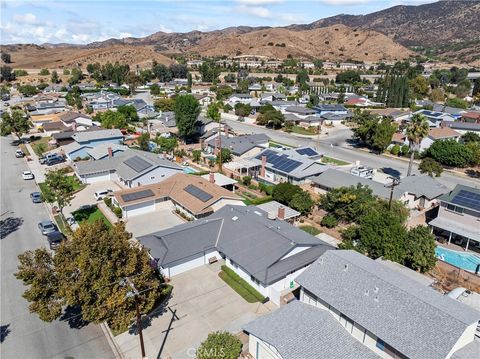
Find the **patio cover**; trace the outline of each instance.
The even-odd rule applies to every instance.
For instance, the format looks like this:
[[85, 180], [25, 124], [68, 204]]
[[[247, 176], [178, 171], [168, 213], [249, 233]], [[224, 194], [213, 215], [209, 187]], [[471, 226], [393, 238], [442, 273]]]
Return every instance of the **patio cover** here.
[[444, 218], [438, 217], [429, 222], [429, 225], [457, 234], [470, 239], [480, 242], [480, 227], [475, 228], [469, 227], [451, 220]]

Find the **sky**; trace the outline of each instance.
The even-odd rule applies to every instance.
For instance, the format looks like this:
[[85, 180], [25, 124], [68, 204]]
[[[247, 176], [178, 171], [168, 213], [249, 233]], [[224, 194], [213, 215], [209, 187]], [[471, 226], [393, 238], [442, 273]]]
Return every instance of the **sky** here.
[[173, 0], [139, 1], [133, 0], [63, 1], [33, 0], [29, 1], [11, 0], [1, 0], [0, 44], [25, 43], [67, 43], [84, 44], [96, 41], [102, 41], [110, 38], [143, 37], [158, 31], [170, 32], [209, 31], [234, 26], [283, 26], [295, 23], [309, 23], [319, 19], [340, 14], [365, 14], [401, 4], [408, 5], [415, 5], [434, 2], [435, 0], [257, 0]]

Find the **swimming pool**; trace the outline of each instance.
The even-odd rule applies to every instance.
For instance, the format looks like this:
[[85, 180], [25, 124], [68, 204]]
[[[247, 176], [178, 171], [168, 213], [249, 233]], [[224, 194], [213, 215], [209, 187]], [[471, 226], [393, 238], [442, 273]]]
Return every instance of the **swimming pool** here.
[[443, 260], [443, 261], [468, 271], [475, 272], [478, 265], [480, 265], [480, 256], [477, 255], [470, 252], [463, 252], [451, 250], [438, 246], [435, 249], [435, 251], [437, 258]]
[[188, 166], [189, 167], [184, 167], [183, 170], [184, 173], [189, 174], [195, 173], [199, 172], [197, 170], [193, 168]]

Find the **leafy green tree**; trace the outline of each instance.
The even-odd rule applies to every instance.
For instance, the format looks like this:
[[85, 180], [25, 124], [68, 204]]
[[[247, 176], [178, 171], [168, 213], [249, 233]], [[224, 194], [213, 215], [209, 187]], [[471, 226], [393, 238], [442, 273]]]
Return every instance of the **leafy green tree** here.
[[102, 123], [102, 127], [109, 129], [115, 128], [118, 129], [122, 129], [127, 127], [127, 122], [124, 114], [110, 110], [108, 110], [102, 113], [98, 113], [95, 117], [95, 119]]
[[175, 137], [166, 138], [164, 137], [158, 136], [155, 140], [161, 151], [164, 151], [168, 153], [171, 153], [177, 146], [178, 145], [177, 140]]
[[438, 140], [433, 143], [426, 151], [426, 156], [430, 157], [443, 165], [454, 167], [465, 167], [474, 161], [473, 154], [471, 150], [467, 146], [462, 144], [458, 142], [454, 139], [448, 139], [444, 140]]
[[298, 211], [302, 214], [304, 215], [310, 213], [313, 207], [314, 203], [313, 199], [312, 199], [310, 194], [306, 191], [302, 191], [295, 194], [293, 196], [288, 205], [292, 208]]
[[338, 222], [334, 215], [328, 214], [322, 218], [322, 219], [320, 223], [322, 227], [332, 228], [336, 227], [338, 224]]
[[433, 89], [432, 90], [429, 97], [429, 99], [433, 102], [443, 102], [445, 98], [445, 92], [443, 89], [443, 88], [438, 87]]
[[35, 95], [38, 93], [38, 89], [35, 86], [26, 84], [28, 85], [23, 85], [18, 87], [18, 90], [22, 95], [26, 97], [30, 97]]
[[307, 70], [303, 69], [303, 70], [298, 71], [296, 78], [296, 82], [301, 85], [305, 85], [306, 83], [310, 81], [309, 75]]
[[45, 185], [48, 189], [47, 194], [44, 195], [45, 200], [49, 203], [56, 203], [62, 218], [63, 218], [63, 208], [69, 205], [74, 197], [73, 195], [74, 189], [74, 183], [69, 178], [66, 174], [65, 169], [58, 169], [56, 170], [47, 172], [45, 176]]
[[354, 121], [359, 125], [353, 129], [354, 138], [361, 140], [365, 145], [374, 150], [382, 152], [386, 149], [391, 142], [393, 135], [396, 131], [396, 127], [392, 120], [387, 118], [381, 119], [379, 116], [366, 112], [359, 113], [354, 116]]
[[221, 115], [219, 111], [219, 106], [217, 103], [213, 103], [209, 105], [207, 109], [207, 117], [216, 122], [220, 122], [221, 118]]
[[153, 66], [152, 71], [157, 79], [161, 82], [168, 82], [172, 80], [172, 74], [168, 67], [162, 64], [157, 64]]
[[11, 115], [7, 112], [2, 113], [2, 120], [0, 124], [0, 133], [3, 137], [11, 134], [15, 134], [17, 138], [21, 138], [21, 136], [29, 131], [30, 127], [30, 123], [24, 112], [20, 110], [13, 110]]
[[431, 177], [440, 177], [441, 173], [443, 172], [443, 168], [440, 163], [439, 163], [433, 159], [428, 157], [423, 159], [419, 165], [419, 169], [420, 173], [424, 174], [428, 174]]
[[392, 155], [398, 156], [400, 152], [400, 146], [396, 144], [396, 145], [393, 146], [390, 151]]
[[29, 73], [26, 70], [22, 69], [18, 69], [14, 70], [15, 77], [19, 77], [28, 76]]
[[48, 69], [44, 68], [40, 70], [39, 75], [43, 76], [47, 76], [50, 75], [50, 71]]
[[235, 83], [236, 81], [236, 75], [232, 73], [230, 73], [226, 75], [225, 74], [224, 81], [227, 83]]
[[233, 108], [232, 106], [228, 104], [224, 104], [223, 107], [223, 109], [225, 113], [229, 113]]
[[190, 137], [196, 134], [196, 126], [195, 126], [200, 110], [200, 106], [198, 100], [192, 95], [189, 94], [187, 95], [178, 96], [175, 101], [174, 110], [176, 121], [177, 126], [179, 135], [183, 137]]
[[476, 79], [475, 79], [473, 88], [472, 92], [472, 96], [476, 96], [480, 94], [480, 79], [478, 78]]
[[161, 91], [160, 86], [157, 84], [152, 84], [150, 87], [150, 91], [151, 95], [157, 96], [160, 95]]
[[405, 239], [406, 254], [405, 261], [405, 265], [412, 269], [424, 273], [429, 271], [436, 265], [435, 246], [436, 248], [435, 237], [427, 226], [417, 226], [409, 230]]
[[196, 359], [213, 359], [217, 358], [230, 359], [236, 359], [239, 357], [242, 347], [242, 343], [237, 337], [230, 333], [218, 331], [219, 332], [210, 333], [207, 338], [199, 347], [196, 351]]
[[0, 69], [0, 82], [5, 82], [3, 81], [9, 82], [14, 81], [16, 77], [16, 75], [14, 71], [12, 71], [12, 68], [8, 66], [1, 66]]
[[420, 75], [409, 81], [409, 84], [413, 97], [420, 99], [421, 99], [427, 96], [430, 88], [430, 85], [427, 79], [423, 76]]
[[410, 120], [406, 132], [409, 143], [410, 149], [410, 158], [407, 176], [410, 176], [412, 171], [413, 163], [415, 152], [420, 149], [420, 144], [424, 138], [428, 135], [429, 129], [429, 125], [427, 121], [426, 117], [421, 114], [414, 114]]
[[199, 150], [194, 150], [193, 149], [192, 154], [193, 161], [197, 163], [200, 162], [201, 156], [201, 151]]
[[53, 70], [51, 76], [51, 82], [54, 84], [56, 84], [60, 82], [60, 80], [58, 74], [56, 70]]
[[221, 164], [222, 163], [227, 163], [231, 161], [232, 159], [232, 154], [229, 148], [222, 148], [221, 151], [221, 158], [220, 160], [220, 156], [217, 156], [216, 161], [219, 165], [221, 159]]
[[278, 184], [273, 188], [272, 195], [272, 199], [281, 203], [288, 206], [289, 204], [292, 200], [295, 195], [302, 192], [303, 191], [299, 186], [286, 182]]
[[480, 142], [469, 142], [464, 145], [471, 154], [471, 158], [469, 164], [473, 166], [479, 165], [480, 163]]
[[218, 81], [218, 76], [220, 75], [221, 71], [220, 67], [217, 65], [215, 61], [211, 60], [208, 60], [203, 62], [203, 64], [199, 67], [199, 71], [201, 75], [203, 83], [204, 82], [213, 82], [211, 83]]
[[81, 317], [84, 321], [98, 323], [106, 321], [116, 330], [127, 327], [135, 316], [135, 299], [127, 296], [131, 288], [120, 284], [125, 277], [130, 277], [140, 293], [140, 310], [144, 313], [149, 312], [154, 306], [161, 293], [160, 282], [150, 264], [150, 258], [146, 250], [132, 245], [129, 241], [129, 235], [121, 223], [109, 230], [101, 220], [91, 223], [84, 221], [69, 240], [63, 242], [54, 255], [42, 249], [26, 252], [19, 257], [20, 263], [16, 277], [29, 287], [23, 296], [31, 303], [30, 309], [38, 314], [43, 321], [52, 321], [60, 316], [65, 306], [79, 306], [81, 310]]
[[370, 188], [359, 184], [355, 187], [353, 186], [336, 188], [321, 196], [319, 204], [321, 208], [322, 208], [337, 219], [349, 223], [355, 221], [374, 206], [375, 199]]
[[11, 55], [9, 53], [3, 52], [1, 54], [1, 60], [5, 63], [11, 63]]
[[132, 105], [122, 105], [117, 107], [117, 112], [123, 114], [127, 122], [137, 122], [139, 119], [137, 112], [134, 106]]
[[466, 109], [468, 108], [468, 102], [459, 98], [451, 98], [447, 100], [446, 104], [449, 106], [457, 108]]
[[337, 74], [335, 81], [336, 83], [351, 84], [355, 83], [356, 82], [361, 82], [360, 73], [356, 71], [352, 70], [348, 70]]
[[184, 64], [174, 64], [170, 65], [169, 69], [173, 77], [173, 78], [186, 79], [188, 74], [188, 70], [186, 65]]
[[145, 151], [149, 151], [150, 135], [148, 132], [144, 132], [146, 133], [142, 133], [137, 139], [137, 142], [139, 146], [140, 150]]
[[226, 99], [232, 95], [233, 94], [233, 90], [230, 86], [226, 85], [221, 85], [216, 88], [216, 97], [218, 101], [220, 101]]
[[1, 85], [3, 86], [0, 86], [0, 94], [1, 96], [5, 95], [9, 95], [10, 94], [10, 90], [9, 86], [5, 85]]
[[70, 75], [71, 73], [69, 69], [68, 68], [64, 68], [63, 71], [63, 75]]
[[192, 76], [190, 72], [187, 75], [187, 85], [188, 89], [191, 89], [193, 82]]
[[234, 109], [235, 107], [235, 115], [242, 117], [245, 117], [251, 114], [252, 109], [250, 105], [251, 104], [236, 103]]
[[81, 69], [77, 68], [73, 68], [71, 71], [71, 76], [69, 80], [70, 87], [71, 86], [72, 86], [79, 83], [83, 78], [83, 73]]
[[480, 142], [480, 135], [474, 132], [467, 132], [461, 136], [461, 139], [463, 143], [476, 142]]
[[169, 112], [174, 110], [175, 103], [175, 99], [171, 98], [163, 98], [159, 99], [154, 102], [154, 106], [156, 111]]
[[134, 93], [136, 88], [137, 87], [143, 83], [141, 78], [134, 72], [129, 72], [125, 77], [124, 81], [129, 87], [129, 89], [130, 93]]
[[376, 124], [375, 130], [371, 138], [371, 148], [380, 152], [383, 152], [390, 144], [392, 140], [393, 135], [396, 131], [396, 127], [391, 119], [385, 119], [385, 118], [380, 121]]
[[276, 129], [281, 128], [284, 123], [285, 119], [283, 114], [279, 111], [276, 110], [272, 108], [271, 110], [264, 110], [257, 116], [256, 123], [259, 125], [263, 125], [271, 127]]

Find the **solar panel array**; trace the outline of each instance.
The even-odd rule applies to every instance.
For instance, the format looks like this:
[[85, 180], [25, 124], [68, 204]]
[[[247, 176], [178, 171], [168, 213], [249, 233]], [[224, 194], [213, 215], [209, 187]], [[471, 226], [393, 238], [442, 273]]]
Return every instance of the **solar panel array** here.
[[121, 195], [122, 198], [124, 202], [129, 202], [145, 198], [149, 197], [154, 196], [154, 194], [152, 190], [144, 190], [140, 191]]
[[210, 194], [195, 186], [191, 184], [184, 188], [185, 191], [203, 202], [206, 202], [212, 198], [214, 197]]
[[138, 173], [142, 172], [152, 166], [150, 163], [138, 156], [134, 156], [124, 161], [125, 164], [136, 172]]
[[475, 193], [465, 190], [460, 190], [454, 197], [452, 200], [452, 203], [467, 207], [475, 210], [480, 211], [480, 194]]
[[311, 148], [307, 147], [308, 148], [304, 148], [296, 150], [297, 153], [301, 155], [314, 156], [319, 154]]
[[285, 173], [289, 173], [298, 167], [302, 164], [302, 162], [290, 159], [289, 159], [287, 155], [281, 155], [274, 151], [270, 150], [266, 150], [256, 157], [257, 159], [261, 159], [262, 155], [267, 157], [267, 162], [271, 164], [273, 168]]

